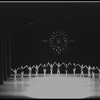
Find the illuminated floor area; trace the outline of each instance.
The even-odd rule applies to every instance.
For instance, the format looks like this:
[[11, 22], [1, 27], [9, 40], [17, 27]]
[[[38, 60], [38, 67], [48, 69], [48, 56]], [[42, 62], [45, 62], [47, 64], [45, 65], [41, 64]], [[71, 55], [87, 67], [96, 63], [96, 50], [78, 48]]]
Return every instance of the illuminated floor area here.
[[30, 78], [26, 77], [24, 79], [18, 78], [17, 77], [17, 81], [14, 81], [14, 79], [9, 77], [7, 81], [4, 81], [4, 85], [1, 85], [0, 88], [0, 96], [3, 97], [13, 97], [18, 98], [16, 97], [23, 98], [54, 98], [86, 98], [92, 96], [100, 96], [100, 80], [96, 79], [86, 78], [76, 77], [72, 77], [72, 75], [68, 76], [61, 76], [55, 75], [51, 76], [47, 75], [49, 76], [33, 77]]

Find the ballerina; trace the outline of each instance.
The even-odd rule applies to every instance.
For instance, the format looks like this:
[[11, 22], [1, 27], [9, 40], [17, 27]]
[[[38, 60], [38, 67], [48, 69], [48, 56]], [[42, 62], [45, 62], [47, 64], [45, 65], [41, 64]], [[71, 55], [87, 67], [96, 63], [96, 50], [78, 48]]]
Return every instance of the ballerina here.
[[30, 78], [32, 74], [32, 70], [34, 66], [31, 67], [31, 66], [28, 67], [27, 65], [27, 67], [29, 71], [29, 76]]
[[43, 68], [44, 76], [46, 75], [46, 66], [47, 68], [46, 64], [43, 64]]
[[80, 77], [84, 77], [83, 69], [86, 67], [82, 65], [80, 66], [81, 68], [81, 73]]
[[99, 73], [99, 79], [100, 77], [100, 70], [97, 66], [96, 69], [98, 69]]
[[66, 63], [65, 67], [66, 65], [66, 77], [68, 73], [67, 74], [68, 70], [68, 65]]
[[14, 73], [14, 80], [18, 79], [17, 78], [17, 72], [20, 68], [19, 67], [16, 69], [12, 69], [11, 67], [11, 69]]
[[61, 64], [59, 63], [56, 65], [58, 66], [57, 71], [57, 75], [61, 74], [60, 73], [60, 70]]
[[46, 76], [46, 69], [43, 69], [44, 73], [44, 76]]
[[92, 78], [95, 78], [95, 72], [94, 74], [95, 67], [93, 65], [92, 72]]
[[22, 65], [21, 67], [21, 71], [22, 69], [21, 74], [21, 79], [23, 79], [24, 75], [24, 68], [28, 67], [27, 66], [23, 67]]
[[50, 74], [53, 75], [53, 65], [51, 63], [50, 70]]
[[73, 70], [73, 76], [75, 76], [76, 67], [74, 67]]
[[86, 66], [88, 70], [88, 77], [90, 77], [91, 76], [90, 71], [92, 69], [89, 64], [89, 67]]
[[36, 68], [36, 76], [38, 76], [38, 68], [39, 68], [37, 64], [35, 68]]

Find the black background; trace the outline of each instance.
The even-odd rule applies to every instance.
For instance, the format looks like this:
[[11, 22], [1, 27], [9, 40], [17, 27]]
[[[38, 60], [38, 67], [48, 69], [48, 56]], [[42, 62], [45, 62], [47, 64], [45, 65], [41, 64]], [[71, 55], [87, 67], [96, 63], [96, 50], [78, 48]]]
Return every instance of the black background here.
[[[99, 50], [100, 40], [100, 35], [99, 37], [100, 31], [100, 3], [44, 3], [37, 4], [35, 3], [29, 3], [13, 4], [8, 3], [10, 4], [0, 4], [0, 26], [1, 32], [11, 32], [11, 54], [12, 66], [14, 67], [18, 67], [22, 65], [27, 65], [25, 64], [31, 65], [43, 63], [52, 62], [51, 63], [55, 61], [58, 62], [64, 62], [69, 63], [69, 62], [73, 63], [73, 62], [77, 63], [90, 65], [99, 66], [99, 62], [100, 56], [99, 57], [100, 48]], [[63, 53], [59, 56], [54, 52], [45, 44], [39, 41], [46, 38], [50, 35], [49, 29], [50, 30], [54, 29], [51, 23], [54, 22], [54, 26], [56, 23], [56, 21], [59, 15], [62, 16], [71, 16], [71, 17], [67, 17], [63, 19], [63, 17], [60, 18], [64, 20], [68, 18], [67, 21], [69, 21], [69, 19], [72, 19], [72, 24], [74, 19], [72, 18], [77, 18], [74, 22], [78, 24], [72, 26], [67, 23], [67, 27], [65, 22], [64, 27], [65, 25], [65, 30], [68, 31], [68, 32], [71, 37], [71, 39], [75, 40], [75, 42], [68, 45], [68, 49]], [[51, 22], [48, 17], [49, 16], [54, 16], [51, 20]], [[45, 17], [46, 18], [48, 19], [46, 21]], [[46, 22], [48, 21], [49, 23]]]

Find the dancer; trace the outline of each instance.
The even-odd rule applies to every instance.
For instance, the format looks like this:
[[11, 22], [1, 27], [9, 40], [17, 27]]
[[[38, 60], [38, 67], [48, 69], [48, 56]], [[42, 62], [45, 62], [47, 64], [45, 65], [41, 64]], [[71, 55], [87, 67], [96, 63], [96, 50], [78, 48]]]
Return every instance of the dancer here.
[[46, 69], [43, 69], [44, 73], [44, 76], [46, 76]]
[[44, 77], [46, 74], [46, 66], [47, 68], [46, 64], [43, 65]]
[[75, 76], [76, 67], [74, 67], [73, 70], [73, 76]]
[[92, 72], [92, 78], [95, 78], [95, 71], [94, 73], [95, 67], [93, 65]]
[[58, 65], [57, 72], [57, 76], [61, 75], [60, 74], [60, 67]]
[[53, 75], [53, 65], [51, 63], [50, 70], [50, 74]]
[[49, 62], [48, 61], [47, 65], [45, 64], [43, 65], [43, 69], [46, 69], [46, 74], [50, 74], [50, 70], [51, 72], [50, 68], [52, 67], [49, 66], [51, 66]]
[[14, 73], [14, 80], [18, 79], [17, 78], [17, 71], [21, 68], [17, 67], [19, 68], [13, 70], [11, 67], [11, 69]]
[[68, 70], [68, 65], [66, 63], [66, 77], [68, 73], [67, 74]]
[[86, 66], [88, 70], [88, 77], [91, 77], [90, 70], [92, 69], [90, 65], [89, 66], [89, 67]]
[[80, 77], [84, 77], [84, 75], [83, 70], [85, 66], [81, 65], [80, 68], [81, 66], [81, 73]]
[[23, 79], [24, 75], [24, 68], [27, 68], [22, 66], [21, 67], [21, 79]]
[[66, 70], [66, 77], [67, 75], [67, 68]]
[[99, 73], [99, 79], [100, 77], [100, 70], [97, 66], [96, 68], [98, 69]]
[[36, 76], [38, 76], [38, 65], [36, 65], [35, 69], [36, 67]]
[[61, 74], [60, 73], [60, 70], [61, 64], [59, 63], [56, 65], [58, 66], [57, 71], [57, 75]]
[[29, 71], [29, 78], [30, 78], [32, 74], [32, 70], [34, 66], [31, 67], [31, 66], [28, 67], [27, 65], [27, 67]]

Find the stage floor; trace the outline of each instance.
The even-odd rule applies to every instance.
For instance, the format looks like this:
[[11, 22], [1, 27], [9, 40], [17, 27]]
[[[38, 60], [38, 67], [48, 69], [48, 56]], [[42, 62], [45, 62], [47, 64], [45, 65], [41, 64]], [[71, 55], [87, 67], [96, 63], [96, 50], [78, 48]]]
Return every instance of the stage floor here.
[[93, 79], [85, 77], [75, 77], [72, 75], [67, 76], [61, 75], [55, 75], [49, 76], [51, 75], [43, 76], [41, 75], [37, 77], [30, 77], [32, 78], [26, 77], [25, 76], [22, 80], [19, 76], [15, 82], [13, 77], [8, 78], [7, 81], [4, 81], [4, 85], [0, 85], [0, 98], [32, 98], [86, 98], [96, 96], [100, 96], [100, 79]]

